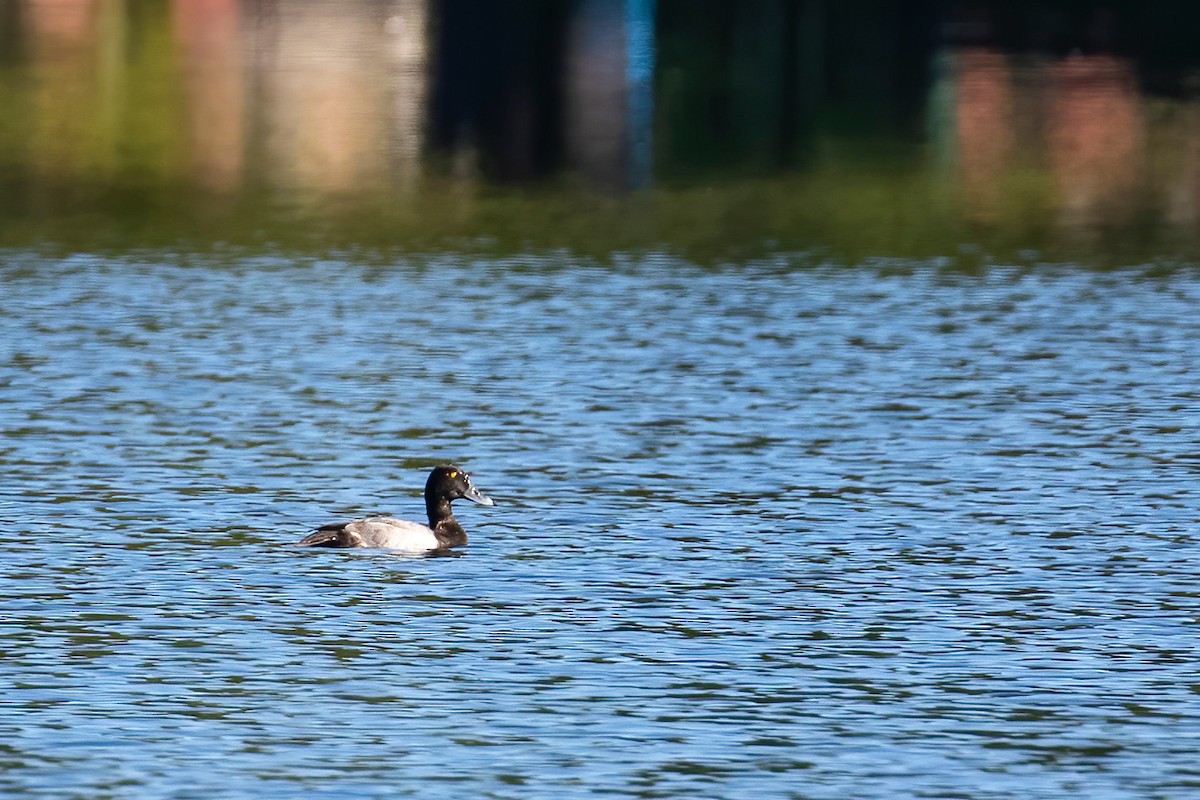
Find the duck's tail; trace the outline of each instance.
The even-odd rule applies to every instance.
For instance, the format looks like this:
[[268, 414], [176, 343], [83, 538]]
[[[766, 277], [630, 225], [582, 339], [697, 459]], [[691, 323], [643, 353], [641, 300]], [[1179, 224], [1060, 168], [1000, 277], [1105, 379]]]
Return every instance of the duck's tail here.
[[346, 532], [345, 530], [347, 523], [332, 523], [323, 526], [297, 542], [297, 546], [323, 547], [342, 547], [347, 546], [344, 542]]

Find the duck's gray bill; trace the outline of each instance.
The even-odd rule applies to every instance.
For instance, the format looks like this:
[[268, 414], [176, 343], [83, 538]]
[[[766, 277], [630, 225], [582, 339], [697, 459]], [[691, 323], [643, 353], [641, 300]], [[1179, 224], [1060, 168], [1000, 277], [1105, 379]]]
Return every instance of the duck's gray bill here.
[[464, 495], [465, 498], [473, 502], [482, 506], [494, 506], [495, 504], [493, 500], [487, 496], [482, 494], [472, 486], [470, 486]]

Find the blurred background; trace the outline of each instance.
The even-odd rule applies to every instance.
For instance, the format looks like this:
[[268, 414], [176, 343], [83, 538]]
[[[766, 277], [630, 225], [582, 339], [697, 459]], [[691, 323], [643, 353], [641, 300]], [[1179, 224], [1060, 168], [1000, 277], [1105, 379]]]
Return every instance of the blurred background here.
[[966, 0], [504, 0], [482, 3], [459, 0], [6, 0], [0, 14], [0, 245], [58, 244], [121, 248], [187, 240], [191, 245], [272, 243], [304, 248], [355, 246], [432, 250], [478, 245], [509, 251], [565, 247], [590, 253], [633, 248], [669, 249], [700, 258], [764, 250], [826, 248], [835, 255], [943, 255], [963, 248], [1136, 260], [1192, 253], [1200, 204], [1200, 46], [1195, 37], [1200, 9], [1186, 2], [970, 2]]

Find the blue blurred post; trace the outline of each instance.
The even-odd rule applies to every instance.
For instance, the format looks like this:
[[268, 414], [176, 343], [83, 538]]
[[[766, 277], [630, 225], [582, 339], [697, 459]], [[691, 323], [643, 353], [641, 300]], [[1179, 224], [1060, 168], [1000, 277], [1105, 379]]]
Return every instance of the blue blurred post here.
[[653, 136], [655, 45], [655, 0], [626, 0], [625, 11], [627, 76], [628, 152], [629, 184], [631, 188], [643, 188], [651, 183], [653, 175]]
[[568, 154], [573, 167], [591, 187], [623, 191], [649, 185], [653, 170], [654, 64], [655, 0], [580, 0], [575, 6], [567, 32], [565, 128]]

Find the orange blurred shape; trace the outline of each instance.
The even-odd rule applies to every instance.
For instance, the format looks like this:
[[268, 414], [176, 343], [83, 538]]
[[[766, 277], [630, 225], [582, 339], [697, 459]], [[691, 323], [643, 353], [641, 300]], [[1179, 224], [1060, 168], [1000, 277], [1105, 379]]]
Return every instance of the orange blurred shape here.
[[29, 32], [37, 43], [55, 46], [69, 46], [87, 43], [96, 36], [97, 0], [24, 0], [25, 17], [29, 22]]

